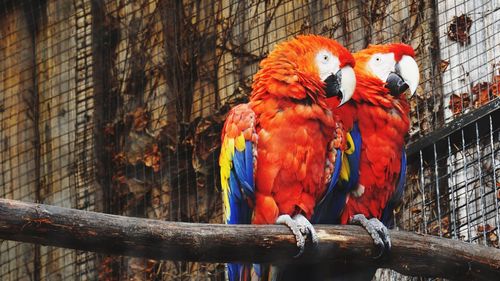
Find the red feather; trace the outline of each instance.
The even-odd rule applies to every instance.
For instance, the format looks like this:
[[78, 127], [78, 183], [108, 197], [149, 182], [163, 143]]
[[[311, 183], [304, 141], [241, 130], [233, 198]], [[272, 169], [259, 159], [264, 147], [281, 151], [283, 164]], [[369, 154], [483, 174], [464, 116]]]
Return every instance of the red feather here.
[[[339, 109], [341, 118], [348, 128], [352, 127], [352, 123], [357, 121], [362, 138], [362, 146], [360, 164], [360, 178], [359, 183], [364, 186], [364, 192], [359, 198], [350, 194], [341, 218], [341, 223], [346, 224], [354, 214], [363, 214], [368, 218], [374, 217], [380, 219], [382, 212], [396, 187], [399, 176], [401, 165], [402, 149], [404, 145], [404, 140], [409, 128], [409, 105], [404, 94], [397, 97], [390, 95], [385, 87], [385, 83], [366, 70], [366, 65], [371, 56], [376, 53], [384, 53], [393, 52], [397, 61], [404, 55], [414, 56], [414, 51], [410, 46], [403, 44], [391, 44], [387, 45], [373, 45], [355, 54], [356, 64], [355, 70], [357, 82], [356, 90], [351, 101], [343, 107]], [[354, 120], [351, 116], [357, 116]]]
[[324, 83], [320, 78], [314, 62], [314, 56], [318, 51], [326, 49], [339, 57], [341, 66], [348, 65], [354, 66], [354, 60], [351, 54], [337, 42], [323, 37], [308, 35], [277, 45], [271, 54], [261, 62], [261, 69], [254, 77], [253, 91], [249, 103], [257, 118], [258, 148], [257, 154], [258, 164], [255, 172], [256, 194], [253, 223], [258, 224], [273, 224], [279, 215], [284, 214], [294, 215], [300, 213], [310, 220], [316, 204], [326, 191], [325, 178], [325, 167], [328, 143], [332, 140], [336, 124], [334, 118], [325, 101]]

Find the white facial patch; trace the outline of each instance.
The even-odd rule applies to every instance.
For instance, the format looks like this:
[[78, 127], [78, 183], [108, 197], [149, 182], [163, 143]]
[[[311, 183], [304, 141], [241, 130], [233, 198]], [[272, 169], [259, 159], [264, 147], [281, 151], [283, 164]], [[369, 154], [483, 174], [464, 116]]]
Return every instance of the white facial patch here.
[[340, 64], [340, 62], [337, 56], [335, 56], [330, 52], [326, 50], [321, 50], [316, 54], [315, 61], [318, 68], [320, 78], [323, 81], [329, 76], [338, 72]]
[[372, 73], [376, 75], [380, 80], [385, 82], [391, 72], [395, 72], [395, 67], [396, 63], [394, 53], [387, 53], [385, 54], [377, 53], [372, 55], [372, 56], [368, 63], [368, 66]]

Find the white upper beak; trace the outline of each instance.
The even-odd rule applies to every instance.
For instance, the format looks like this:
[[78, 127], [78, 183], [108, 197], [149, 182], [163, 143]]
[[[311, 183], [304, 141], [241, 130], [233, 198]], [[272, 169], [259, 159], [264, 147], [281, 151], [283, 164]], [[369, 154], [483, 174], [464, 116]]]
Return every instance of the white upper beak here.
[[352, 67], [347, 65], [342, 68], [341, 69], [341, 78], [342, 76], [341, 83], [342, 99], [340, 104], [338, 105], [340, 106], [350, 100], [354, 92], [356, 84], [356, 79], [354, 71]]
[[414, 94], [419, 84], [419, 70], [418, 66], [416, 62], [412, 57], [407, 55], [403, 55], [401, 59], [398, 64], [399, 64], [399, 73], [408, 85], [412, 95]]

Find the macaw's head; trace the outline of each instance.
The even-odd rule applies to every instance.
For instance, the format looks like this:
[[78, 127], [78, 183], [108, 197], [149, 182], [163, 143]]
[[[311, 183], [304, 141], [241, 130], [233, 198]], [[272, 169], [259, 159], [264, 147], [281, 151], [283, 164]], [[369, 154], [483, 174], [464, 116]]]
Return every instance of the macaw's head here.
[[391, 107], [394, 101], [401, 99], [406, 99], [404, 92], [409, 89], [411, 95], [416, 91], [419, 81], [419, 71], [418, 66], [414, 58], [415, 54], [412, 47], [406, 44], [394, 43], [396, 44], [376, 45], [371, 45], [364, 49], [354, 54], [356, 61], [355, 73], [358, 83], [352, 100], [368, 102], [377, 105]]
[[334, 40], [315, 35], [303, 35], [277, 45], [271, 53], [260, 64], [261, 68], [254, 77], [252, 99], [263, 99], [271, 97], [281, 99], [285, 98], [302, 103], [316, 103], [326, 107], [328, 103], [331, 107], [332, 102], [336, 106], [343, 104], [351, 98], [356, 84], [354, 72], [354, 59], [351, 53], [344, 47]]

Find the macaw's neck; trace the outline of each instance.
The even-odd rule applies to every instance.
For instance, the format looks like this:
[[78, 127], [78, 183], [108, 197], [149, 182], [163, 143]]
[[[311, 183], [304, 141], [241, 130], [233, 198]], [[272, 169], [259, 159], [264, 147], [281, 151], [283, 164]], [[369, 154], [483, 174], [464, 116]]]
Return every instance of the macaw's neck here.
[[[307, 102], [303, 102], [303, 100], [298, 100], [286, 98], [274, 98], [269, 96], [265, 99], [251, 99], [250, 104], [252, 108], [257, 115], [262, 115], [263, 119], [272, 120], [270, 119], [287, 121], [282, 124], [286, 124], [293, 126], [298, 122], [304, 120], [315, 120], [320, 122], [325, 130], [333, 130], [336, 124], [336, 122], [330, 110], [321, 104]], [[286, 115], [286, 120], [284, 119]]]
[[365, 136], [373, 136], [382, 141], [389, 141], [388, 145], [393, 144], [395, 147], [402, 148], [404, 144], [404, 139], [409, 129], [409, 105], [405, 97], [401, 99], [395, 99], [392, 102], [394, 106], [390, 107], [379, 106], [366, 102], [361, 102], [356, 105], [356, 117], [361, 133]]
[[390, 95], [388, 89], [385, 88], [383, 83], [378, 79], [370, 77], [363, 77], [359, 81], [353, 98], [356, 109], [356, 114], [360, 128], [365, 130], [365, 133], [374, 133], [383, 138], [394, 140], [398, 146], [404, 145], [404, 138], [408, 132], [409, 128], [409, 104], [404, 93], [397, 97]]
[[292, 63], [283, 59], [280, 63], [271, 63], [268, 61], [264, 64], [266, 67], [259, 70], [254, 77], [254, 81], [252, 85], [252, 93], [250, 97], [251, 101], [274, 99], [286, 101], [290, 101], [305, 104], [318, 104], [324, 108], [328, 108], [325, 99], [325, 90], [323, 89], [324, 83], [314, 76], [295, 70], [296, 66]]
[[407, 105], [407, 100], [404, 93], [398, 96], [391, 95], [389, 89], [385, 88], [385, 83], [379, 79], [368, 75], [361, 74], [357, 74], [357, 85], [352, 99], [356, 104], [363, 103], [367, 103], [379, 107], [383, 107], [387, 109], [391, 109], [394, 108], [398, 110], [403, 113], [409, 109], [402, 108], [406, 101]]

